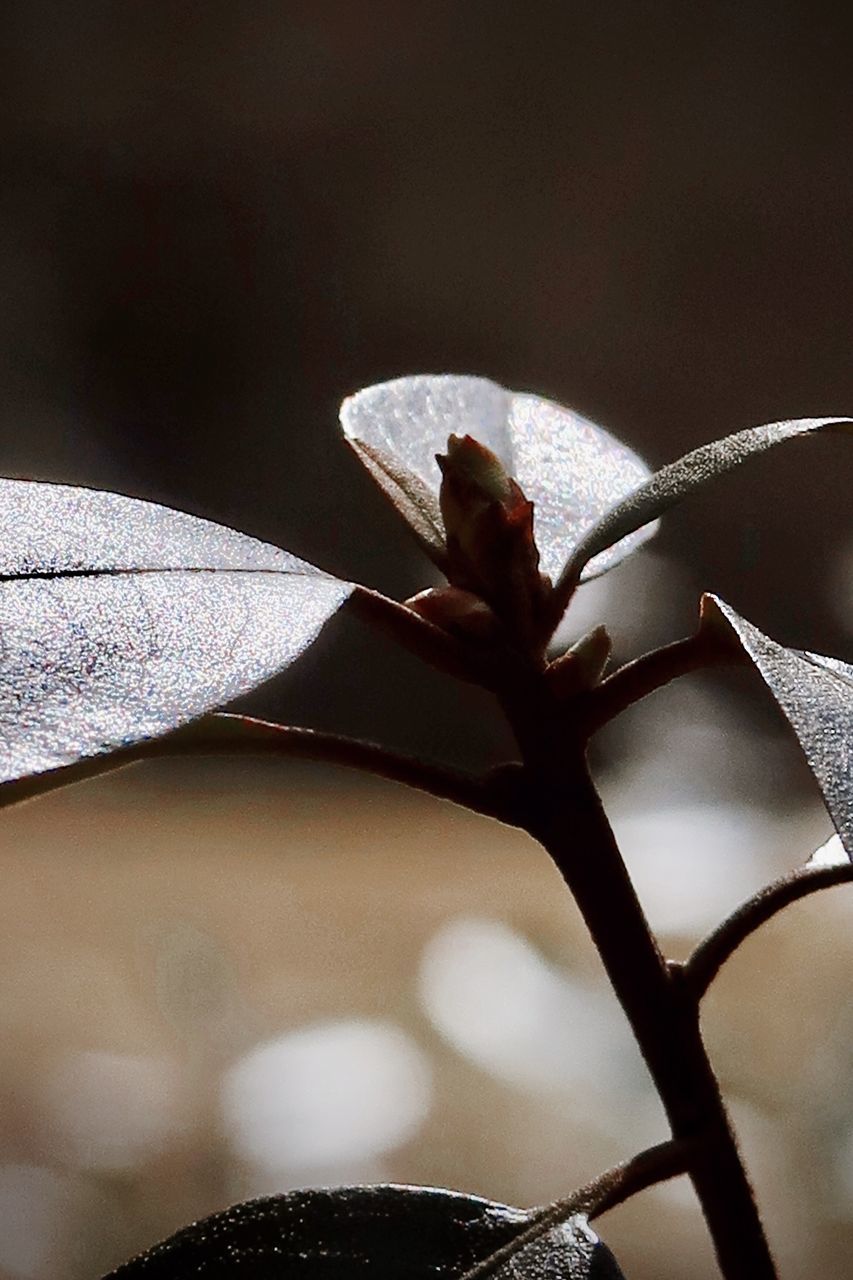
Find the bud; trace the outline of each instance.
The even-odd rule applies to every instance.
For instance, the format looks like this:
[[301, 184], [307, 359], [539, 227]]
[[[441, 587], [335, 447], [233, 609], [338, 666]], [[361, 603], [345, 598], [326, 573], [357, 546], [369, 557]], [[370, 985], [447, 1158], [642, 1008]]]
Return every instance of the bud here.
[[462, 437], [451, 435], [448, 440], [447, 455], [436, 455], [443, 478], [440, 494], [441, 511], [448, 537], [455, 536], [463, 540], [471, 530], [472, 518], [494, 503], [507, 511], [518, 497], [513, 492], [513, 485], [521, 497], [521, 490], [507, 474], [501, 461], [496, 455], [469, 435]]
[[517, 637], [529, 642], [535, 634], [549, 583], [538, 572], [539, 554], [533, 537], [533, 506], [493, 452], [468, 435], [462, 437], [450, 436], [446, 455], [436, 455], [443, 476], [439, 497], [447, 544], [447, 574], [450, 584], [486, 600]]
[[559, 697], [568, 697], [593, 687], [600, 681], [610, 656], [612, 645], [611, 639], [605, 627], [600, 625], [584, 635], [563, 655], [549, 665], [546, 675], [553, 692]]
[[425, 619], [449, 633], [463, 635], [476, 640], [490, 641], [500, 634], [501, 626], [495, 614], [484, 601], [472, 593], [453, 586], [426, 589], [406, 601], [406, 605]]

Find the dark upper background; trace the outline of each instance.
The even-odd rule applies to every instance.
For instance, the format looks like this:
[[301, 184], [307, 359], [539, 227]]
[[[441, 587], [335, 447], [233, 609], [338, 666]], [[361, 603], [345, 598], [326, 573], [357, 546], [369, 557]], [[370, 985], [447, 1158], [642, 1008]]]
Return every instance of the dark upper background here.
[[[0, 205], [0, 471], [121, 489], [233, 524], [347, 575], [404, 595], [422, 586], [418, 563], [336, 434], [337, 402], [356, 387], [411, 371], [471, 371], [568, 402], [615, 431], [656, 464], [728, 430], [779, 417], [842, 411], [853, 406], [849, 34], [843, 20], [807, 4], [560, 3], [510, 4], [139, 2], [12, 0], [3, 8], [6, 46]], [[712, 587], [781, 639], [845, 653], [844, 623], [828, 600], [839, 548], [850, 535], [853, 458], [840, 441], [817, 442], [762, 461], [672, 517], [658, 545], [687, 564], [691, 584]], [[425, 698], [445, 697], [443, 728], [401, 726], [398, 708], [415, 690], [407, 663], [383, 650], [371, 671], [365, 638], [347, 626], [261, 703], [267, 711], [437, 746], [452, 725], [460, 752], [472, 737], [453, 694], [427, 683]], [[682, 601], [667, 624], [673, 634], [689, 627], [692, 605]]]

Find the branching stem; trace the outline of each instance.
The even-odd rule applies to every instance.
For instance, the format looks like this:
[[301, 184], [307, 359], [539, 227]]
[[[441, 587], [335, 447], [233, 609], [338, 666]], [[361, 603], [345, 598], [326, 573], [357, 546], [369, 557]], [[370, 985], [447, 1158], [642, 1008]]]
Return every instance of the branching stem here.
[[583, 740], [572, 740], [563, 708], [552, 700], [545, 681], [534, 679], [505, 699], [505, 711], [515, 731], [524, 762], [527, 788], [525, 826], [550, 854], [572, 892], [636, 1038], [669, 1119], [673, 1137], [694, 1147], [689, 1173], [703, 1209], [725, 1280], [778, 1280], [748, 1180], [700, 1032], [698, 1006], [680, 972], [667, 966], [646, 920], [586, 766]]
[[683, 967], [684, 979], [696, 1001], [701, 1000], [721, 968], [746, 939], [762, 925], [787, 906], [817, 891], [853, 881], [853, 864], [846, 862], [828, 866], [802, 867], [765, 887], [744, 903], [704, 939], [696, 948]]

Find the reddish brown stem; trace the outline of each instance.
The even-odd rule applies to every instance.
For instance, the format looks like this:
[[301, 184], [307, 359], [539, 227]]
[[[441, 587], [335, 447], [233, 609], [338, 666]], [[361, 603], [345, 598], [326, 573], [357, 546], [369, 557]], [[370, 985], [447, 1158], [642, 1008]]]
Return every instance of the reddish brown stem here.
[[0, 808], [145, 760], [205, 755], [241, 755], [297, 758], [348, 767], [412, 787], [502, 821], [511, 822], [515, 819], [497, 786], [467, 775], [398, 755], [375, 744], [310, 729], [284, 726], [250, 717], [223, 713], [208, 716], [162, 738], [144, 741], [110, 754], [89, 758], [66, 767], [0, 785]]
[[585, 723], [589, 733], [594, 733], [629, 707], [679, 677], [694, 671], [717, 665], [736, 662], [738, 657], [731, 647], [722, 643], [717, 635], [709, 629], [702, 629], [692, 636], [674, 642], [641, 656], [624, 665], [608, 677], [590, 694]]
[[464, 1273], [458, 1280], [484, 1280], [528, 1245], [559, 1224], [579, 1214], [592, 1219], [617, 1206], [632, 1196], [652, 1186], [687, 1172], [691, 1155], [689, 1144], [671, 1141], [658, 1145], [607, 1171], [568, 1197], [531, 1212], [529, 1228]]
[[570, 740], [562, 708], [551, 701], [544, 681], [532, 682], [506, 701], [506, 710], [517, 736], [525, 764], [527, 787], [526, 826], [551, 855], [577, 902], [650, 1071], [667, 1114], [674, 1138], [691, 1144], [696, 1152], [689, 1171], [712, 1237], [725, 1280], [778, 1280], [750, 1187], [700, 1033], [697, 1003], [678, 971], [669, 970], [651, 932], [586, 767], [582, 743]]
[[748, 900], [704, 939], [696, 948], [683, 967], [685, 980], [695, 1000], [699, 1001], [705, 994], [722, 966], [751, 934], [781, 910], [798, 900], [820, 890], [853, 881], [853, 864], [848, 862], [827, 866], [803, 867], [765, 887]]
[[373, 590], [359, 585], [342, 607], [387, 635], [428, 664], [445, 673], [467, 682], [492, 687], [487, 673], [487, 655], [477, 655], [471, 647], [427, 620], [414, 610]]

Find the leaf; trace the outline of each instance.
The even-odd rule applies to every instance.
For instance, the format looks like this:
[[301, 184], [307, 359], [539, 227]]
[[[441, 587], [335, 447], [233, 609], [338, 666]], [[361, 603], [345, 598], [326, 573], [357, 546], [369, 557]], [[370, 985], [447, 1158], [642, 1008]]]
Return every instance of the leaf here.
[[[189, 1226], [112, 1272], [108, 1280], [183, 1280], [190, 1275], [212, 1280], [243, 1276], [258, 1280], [426, 1280], [459, 1276], [528, 1229], [532, 1219], [529, 1213], [475, 1197], [432, 1188], [377, 1186], [302, 1191], [246, 1202]], [[498, 1280], [621, 1280], [615, 1262], [582, 1218], [575, 1218], [529, 1245], [491, 1274]]]
[[717, 597], [706, 595], [703, 599], [703, 620], [714, 615], [728, 627], [758, 670], [794, 730], [821, 791], [828, 810], [848, 857], [853, 861], [853, 668], [837, 659], [786, 648], [773, 641]]
[[406, 467], [396, 455], [375, 445], [359, 440], [350, 440], [349, 443], [371, 476], [413, 532], [426, 554], [441, 568], [445, 561], [445, 541], [443, 524], [437, 496], [417, 474]]
[[0, 479], [0, 782], [32, 775], [164, 733], [243, 694], [293, 662], [353, 589], [282, 550], [197, 517], [117, 494], [36, 482]]
[[[418, 376], [397, 379], [363, 389], [342, 403], [341, 421], [347, 440], [397, 458], [408, 470], [414, 472], [434, 495], [439, 489], [440, 475], [434, 456], [446, 448], [449, 435], [469, 435], [495, 452], [535, 506], [535, 530], [543, 571], [554, 576], [586, 532], [612, 506], [648, 478], [649, 470], [633, 452], [592, 422], [573, 411], [527, 393], [513, 393], [484, 378], [452, 375]], [[606, 571], [653, 534], [653, 527], [634, 532], [628, 540], [608, 549], [584, 574], [588, 579]]]
[[490, 1280], [625, 1280], [615, 1259], [590, 1228], [585, 1218], [578, 1216], [552, 1228], [546, 1233], [526, 1245], [491, 1273]]
[[853, 422], [843, 417], [786, 420], [749, 428], [699, 447], [658, 471], [624, 498], [587, 531], [575, 550], [565, 571], [566, 577], [586, 576], [584, 568], [591, 560], [606, 553], [608, 548], [634, 533], [695, 490], [768, 449], [789, 440], [814, 434], [823, 430], [853, 430]]

